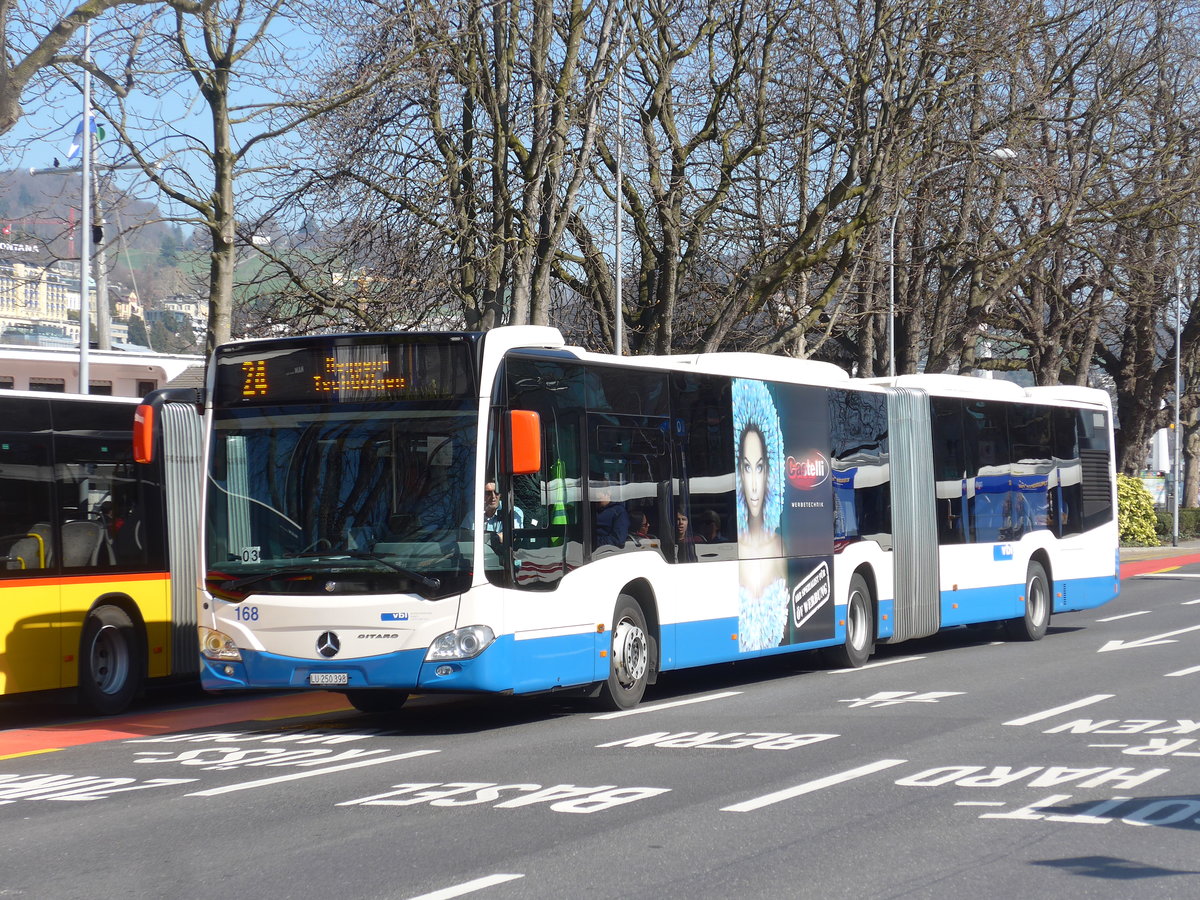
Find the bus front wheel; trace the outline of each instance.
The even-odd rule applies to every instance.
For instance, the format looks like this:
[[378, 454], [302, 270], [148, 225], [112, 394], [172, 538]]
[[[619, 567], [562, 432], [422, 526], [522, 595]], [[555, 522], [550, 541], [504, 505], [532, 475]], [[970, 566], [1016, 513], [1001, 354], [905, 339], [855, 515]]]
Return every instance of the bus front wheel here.
[[143, 676], [143, 665], [136, 628], [128, 614], [118, 606], [104, 605], [93, 610], [85, 620], [81, 639], [79, 685], [82, 704], [93, 713], [103, 715], [114, 715], [126, 709], [140, 690]]
[[869, 586], [861, 574], [855, 573], [850, 581], [846, 612], [846, 633], [844, 643], [827, 651], [827, 658], [834, 665], [843, 668], [858, 668], [865, 664], [874, 650], [875, 634], [875, 625], [872, 600]]
[[603, 707], [615, 710], [625, 710], [633, 708], [641, 701], [648, 681], [650, 644], [645, 616], [637, 601], [626, 595], [621, 595], [617, 603], [612, 631], [609, 673], [607, 680], [600, 685], [599, 701]]
[[1040, 640], [1046, 633], [1050, 619], [1051, 607], [1051, 597], [1049, 581], [1043, 566], [1038, 561], [1030, 561], [1027, 572], [1025, 598], [1025, 611], [1023, 616], [1005, 621], [1006, 630], [1010, 639], [1033, 641]]

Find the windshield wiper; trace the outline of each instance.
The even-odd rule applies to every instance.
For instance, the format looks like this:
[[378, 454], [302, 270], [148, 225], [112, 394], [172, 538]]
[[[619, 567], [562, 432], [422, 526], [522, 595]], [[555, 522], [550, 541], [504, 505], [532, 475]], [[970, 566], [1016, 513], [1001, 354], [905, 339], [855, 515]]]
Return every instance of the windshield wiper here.
[[228, 591], [241, 592], [252, 585], [268, 579], [278, 577], [281, 573], [275, 571], [271, 571], [245, 576], [239, 578], [227, 580], [220, 583], [221, 588]]
[[[314, 554], [306, 557], [319, 560], [335, 560], [340, 558], [365, 559], [379, 562], [430, 590], [438, 590], [441, 586], [440, 579], [407, 569], [374, 552], [358, 551], [341, 551], [333, 554]], [[274, 578], [287, 578], [299, 575], [324, 574], [332, 575], [343, 569], [338, 566], [325, 566], [314, 569], [290, 569], [286, 568], [257, 573], [221, 582], [221, 588], [228, 591], [241, 592], [253, 585]]]
[[392, 561], [384, 555], [373, 551], [366, 551], [348, 550], [339, 552], [336, 556], [346, 556], [356, 559], [368, 559], [380, 562], [399, 573], [406, 576], [431, 590], [437, 590], [442, 586], [439, 578], [425, 575], [410, 569], [403, 567]]

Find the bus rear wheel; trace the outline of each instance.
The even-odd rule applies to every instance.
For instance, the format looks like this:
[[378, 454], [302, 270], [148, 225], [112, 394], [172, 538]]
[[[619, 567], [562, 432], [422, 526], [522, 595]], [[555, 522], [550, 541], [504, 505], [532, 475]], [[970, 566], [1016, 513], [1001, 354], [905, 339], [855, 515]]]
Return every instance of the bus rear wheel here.
[[635, 707], [642, 700], [648, 680], [650, 665], [650, 643], [645, 616], [638, 602], [627, 595], [621, 595], [617, 603], [613, 622], [610, 658], [610, 670], [607, 680], [602, 683], [598, 699], [603, 708], [625, 710]]
[[872, 598], [869, 586], [861, 574], [855, 573], [850, 581], [846, 613], [846, 633], [844, 643], [827, 651], [827, 658], [834, 665], [841, 668], [857, 668], [863, 666], [874, 651], [875, 629]]
[[395, 712], [399, 710], [407, 700], [409, 695], [406, 691], [387, 689], [360, 689], [343, 692], [353, 707], [361, 712], [370, 714]]
[[1051, 610], [1051, 597], [1049, 581], [1043, 566], [1038, 561], [1031, 561], [1027, 571], [1025, 595], [1025, 611], [1023, 616], [1005, 621], [1005, 629], [1009, 638], [1015, 640], [1038, 641], [1044, 636], [1048, 628]]
[[136, 628], [128, 614], [121, 608], [111, 605], [102, 605], [91, 611], [84, 622], [79, 659], [79, 689], [83, 706], [95, 714], [114, 715], [125, 710], [141, 689], [143, 674], [143, 662]]

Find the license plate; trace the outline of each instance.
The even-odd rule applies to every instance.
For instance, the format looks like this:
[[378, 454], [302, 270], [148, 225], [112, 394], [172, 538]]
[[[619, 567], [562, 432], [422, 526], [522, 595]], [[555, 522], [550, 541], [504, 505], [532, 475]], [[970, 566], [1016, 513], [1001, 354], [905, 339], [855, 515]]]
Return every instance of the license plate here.
[[308, 680], [309, 685], [320, 685], [324, 686], [333, 685], [347, 685], [349, 681], [348, 673], [310, 673]]

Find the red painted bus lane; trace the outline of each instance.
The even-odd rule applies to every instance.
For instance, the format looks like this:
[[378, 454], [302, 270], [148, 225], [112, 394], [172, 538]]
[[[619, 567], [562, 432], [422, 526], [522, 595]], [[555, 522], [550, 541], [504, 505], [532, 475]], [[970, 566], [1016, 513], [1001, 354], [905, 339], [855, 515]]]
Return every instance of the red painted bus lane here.
[[1154, 573], [1176, 568], [1186, 565], [1200, 562], [1200, 554], [1188, 554], [1151, 559], [1123, 561], [1120, 565], [1120, 578], [1124, 579], [1135, 576]]
[[307, 693], [249, 699], [212, 705], [154, 712], [128, 714], [108, 719], [93, 719], [82, 722], [27, 728], [0, 730], [0, 760], [44, 753], [80, 745], [150, 736], [246, 721], [264, 721], [353, 710], [343, 695], [329, 692]]

